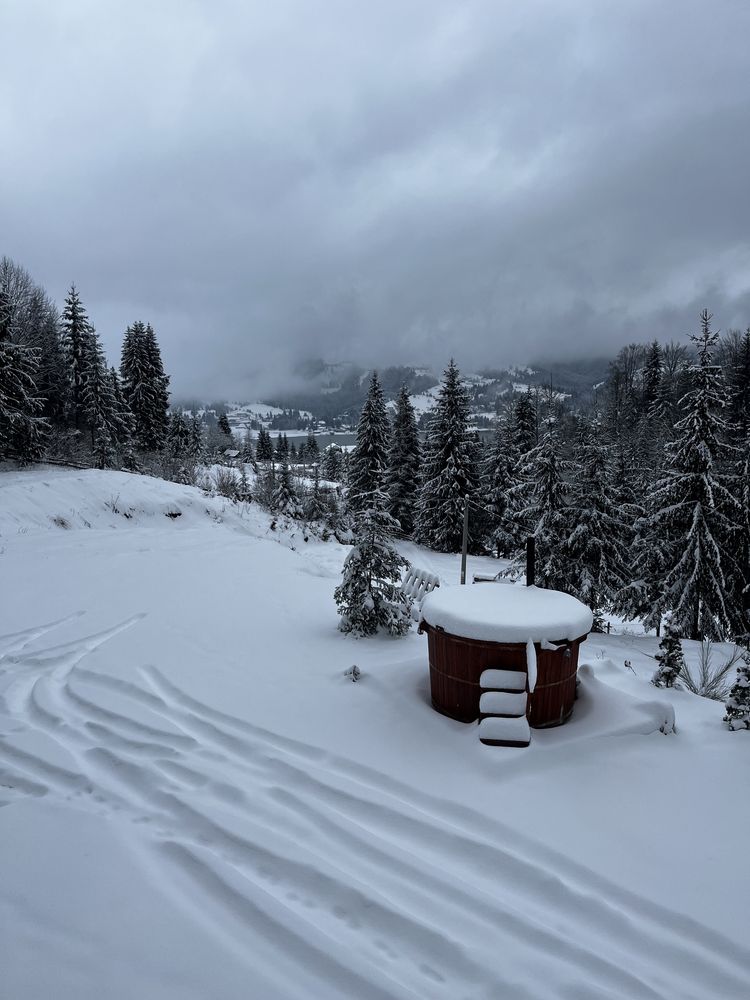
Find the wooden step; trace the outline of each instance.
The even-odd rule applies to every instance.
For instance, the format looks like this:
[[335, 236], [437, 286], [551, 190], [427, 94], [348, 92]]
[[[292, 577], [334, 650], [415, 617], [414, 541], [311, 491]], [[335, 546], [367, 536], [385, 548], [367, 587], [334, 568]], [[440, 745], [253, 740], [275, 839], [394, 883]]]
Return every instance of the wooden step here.
[[525, 716], [513, 718], [490, 716], [482, 719], [479, 724], [479, 741], [488, 746], [528, 747], [530, 742], [530, 730]]
[[526, 672], [520, 671], [513, 671], [501, 669], [486, 669], [481, 673], [479, 682], [481, 688], [487, 690], [500, 690], [516, 692], [525, 691], [528, 677]]
[[526, 717], [528, 697], [525, 691], [483, 691], [480, 697], [479, 708], [481, 715], [492, 715], [508, 717]]

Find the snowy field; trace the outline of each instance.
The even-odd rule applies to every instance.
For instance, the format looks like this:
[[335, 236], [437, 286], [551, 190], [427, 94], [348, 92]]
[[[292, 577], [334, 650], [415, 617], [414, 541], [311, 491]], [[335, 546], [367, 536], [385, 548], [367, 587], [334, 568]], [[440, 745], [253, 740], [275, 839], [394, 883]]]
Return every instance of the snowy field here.
[[[722, 706], [682, 692], [653, 689], [655, 638], [633, 634], [591, 637], [582, 650], [581, 693], [571, 722], [561, 729], [534, 732], [530, 749], [514, 750], [480, 746], [476, 727], [452, 722], [430, 710], [426, 638], [354, 640], [338, 633], [333, 595], [346, 549], [273, 530], [265, 513], [204, 497], [199, 490], [120, 473], [41, 468], [0, 474], [0, 865], [0, 996], [5, 1000], [297, 1000], [385, 1000], [389, 998], [548, 1000], [748, 998], [750, 961], [747, 843], [750, 826], [750, 737], [721, 726]], [[449, 584], [458, 582], [459, 561], [405, 544], [405, 555]], [[471, 559], [469, 572], [497, 569], [490, 559]], [[343, 674], [355, 662], [364, 676], [354, 685]], [[659, 731], [674, 709], [677, 733]]]

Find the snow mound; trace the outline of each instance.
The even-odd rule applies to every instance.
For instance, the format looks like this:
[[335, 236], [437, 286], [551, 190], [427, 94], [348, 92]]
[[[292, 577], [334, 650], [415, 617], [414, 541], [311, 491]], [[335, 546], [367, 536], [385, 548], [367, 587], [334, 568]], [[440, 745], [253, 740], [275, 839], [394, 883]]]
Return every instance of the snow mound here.
[[200, 489], [142, 475], [110, 470], [78, 470], [51, 466], [4, 473], [0, 476], [0, 537], [21, 533], [78, 529], [131, 529], [135, 526], [165, 527], [182, 529], [210, 523], [224, 523], [250, 530], [253, 525], [259, 530], [267, 520], [259, 509], [236, 505], [222, 497], [209, 497]]
[[572, 640], [588, 634], [594, 621], [591, 610], [575, 598], [562, 592], [510, 584], [498, 585], [443, 587], [427, 595], [422, 608], [422, 617], [430, 626], [443, 628], [446, 632], [469, 639], [507, 643], [540, 642], [544, 640]]

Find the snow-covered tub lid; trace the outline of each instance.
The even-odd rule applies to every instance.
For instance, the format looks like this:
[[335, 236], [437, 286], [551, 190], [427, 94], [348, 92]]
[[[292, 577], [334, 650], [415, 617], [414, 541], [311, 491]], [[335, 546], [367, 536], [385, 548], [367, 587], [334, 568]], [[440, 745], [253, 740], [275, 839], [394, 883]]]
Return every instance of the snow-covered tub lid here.
[[535, 642], [576, 639], [589, 633], [593, 623], [592, 611], [576, 598], [563, 592], [519, 585], [485, 583], [483, 584], [441, 587], [432, 591], [424, 600], [421, 610], [421, 617], [429, 626], [442, 628], [448, 633], [464, 638], [502, 643], [525, 643], [530, 639]]

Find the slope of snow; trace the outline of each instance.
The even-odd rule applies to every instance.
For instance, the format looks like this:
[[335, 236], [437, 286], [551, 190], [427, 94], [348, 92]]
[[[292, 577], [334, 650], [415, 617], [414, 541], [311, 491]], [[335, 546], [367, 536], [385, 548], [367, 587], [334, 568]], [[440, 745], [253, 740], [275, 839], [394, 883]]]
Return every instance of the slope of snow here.
[[[5, 582], [0, 607], [0, 995], [19, 1000], [133, 1000], [221, 1000], [534, 998], [706, 1000], [746, 997], [749, 923], [742, 858], [750, 819], [750, 796], [742, 793], [750, 740], [721, 726], [722, 707], [679, 691], [656, 691], [649, 683], [656, 641], [645, 635], [592, 636], [585, 645], [580, 698], [571, 721], [560, 729], [535, 731], [527, 751], [481, 746], [477, 726], [452, 722], [430, 708], [426, 639], [414, 632], [402, 640], [355, 640], [337, 633], [333, 598], [346, 549], [271, 527], [262, 511], [221, 508], [197, 490], [124, 474], [43, 469], [0, 474], [0, 571]], [[458, 579], [459, 559], [404, 545], [405, 554], [449, 585]], [[105, 502], [117, 493], [134, 516], [115, 515]], [[72, 528], [57, 527], [53, 518], [68, 511]], [[356, 685], [345, 674], [354, 662], [363, 674]], [[183, 517], [167, 519], [164, 509], [179, 504]], [[498, 566], [475, 558], [469, 572]]]

